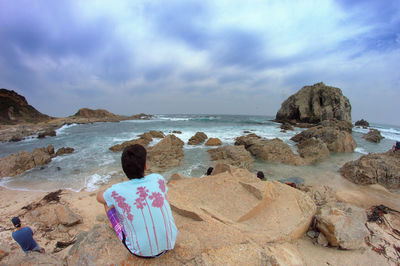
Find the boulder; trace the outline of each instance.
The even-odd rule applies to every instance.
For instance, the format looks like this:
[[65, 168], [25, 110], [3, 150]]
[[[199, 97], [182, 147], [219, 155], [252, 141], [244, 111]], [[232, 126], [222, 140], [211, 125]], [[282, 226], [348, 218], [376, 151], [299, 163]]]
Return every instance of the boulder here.
[[150, 143], [153, 139], [153, 137], [151, 133], [150, 132], [146, 132], [144, 133], [140, 135], [139, 134], [139, 139], [142, 139], [149, 142]]
[[308, 129], [298, 134], [290, 139], [294, 141], [300, 143], [306, 140], [314, 137], [315, 138], [320, 139], [325, 142], [328, 148], [332, 152], [353, 152], [357, 145], [351, 134], [348, 132], [343, 130], [339, 130], [333, 127], [325, 127], [320, 125]]
[[306, 140], [298, 144], [298, 151], [301, 157], [312, 163], [314, 163], [325, 158], [329, 157], [330, 152], [326, 144], [320, 139], [318, 139], [313, 137], [311, 138]]
[[53, 145], [51, 143], [46, 149], [48, 154], [51, 156], [55, 155], [55, 150]]
[[35, 148], [33, 151], [32, 155], [34, 160], [35, 166], [42, 166], [51, 162], [51, 157], [49, 153], [48, 152], [47, 148]]
[[13, 135], [10, 139], [9, 142], [18, 142], [23, 140], [24, 139], [23, 135], [19, 134], [15, 134], [17, 135]]
[[222, 145], [222, 141], [218, 138], [209, 138], [205, 144], [205, 146], [218, 146]]
[[79, 215], [74, 213], [70, 210], [68, 206], [59, 204], [55, 207], [55, 214], [60, 224], [64, 225], [65, 226], [72, 226], [82, 222], [82, 217]]
[[12, 154], [8, 157], [0, 158], [0, 177], [9, 177], [18, 175], [30, 169], [35, 167], [35, 163], [32, 154], [28, 152], [24, 151], [19, 151], [18, 154]]
[[261, 137], [253, 133], [251, 133], [245, 136], [241, 136], [236, 138], [235, 141], [234, 145], [245, 145], [243, 146], [247, 149], [251, 146], [255, 144]]
[[179, 131], [175, 130], [171, 132], [174, 134], [182, 134], [182, 131]]
[[331, 246], [338, 247], [345, 249], [358, 249], [365, 248], [365, 238], [370, 234], [365, 225], [367, 218], [365, 210], [346, 203], [332, 202], [321, 207], [315, 216], [316, 226], [321, 233], [323, 233]]
[[243, 147], [245, 146], [225, 146], [214, 149], [207, 150], [210, 155], [212, 161], [217, 161], [218, 163], [222, 163], [236, 166], [241, 168], [245, 168], [249, 169], [252, 165], [254, 160], [253, 159], [250, 153]]
[[369, 122], [365, 121], [367, 120], [362, 119], [360, 120], [359, 120], [355, 122], [355, 126], [364, 127], [369, 127]]
[[38, 134], [38, 138], [45, 138], [47, 136], [56, 136], [56, 131], [52, 130], [50, 130], [48, 131], [42, 132]]
[[[140, 136], [140, 138], [124, 142], [121, 144], [117, 144], [109, 148], [110, 151], [117, 152], [122, 151], [128, 146], [136, 144], [139, 144], [145, 147], [152, 141], [152, 137], [149, 133], [145, 133]], [[148, 135], [145, 135], [146, 134]]]
[[359, 159], [345, 163], [340, 170], [342, 176], [354, 183], [362, 185], [365, 185], [378, 183], [389, 189], [396, 189], [400, 188], [400, 153], [389, 150], [387, 153], [374, 153], [362, 156]]
[[149, 132], [152, 137], [155, 138], [164, 138], [165, 136], [163, 132], [159, 131], [152, 130]]
[[281, 129], [286, 131], [287, 130], [294, 130], [294, 127], [290, 124], [286, 122], [282, 123], [280, 127]]
[[253, 155], [259, 159], [266, 161], [275, 162], [293, 165], [303, 165], [307, 163], [298, 155], [293, 153], [289, 145], [284, 142], [278, 138], [270, 140], [262, 139], [264, 140], [257, 140], [253, 139], [255, 143], [246, 149]]
[[281, 241], [290, 241], [301, 237], [308, 227], [316, 211], [316, 206], [305, 193], [274, 181], [263, 182], [254, 177], [249, 171], [232, 167], [232, 172], [198, 178], [179, 178], [169, 183], [168, 197], [174, 218], [179, 231], [175, 248], [158, 258], [150, 260], [141, 259], [131, 255], [119, 241], [114, 232], [104, 224], [95, 225], [90, 231], [79, 235], [76, 242], [69, 251], [66, 261], [68, 265], [189, 265], [195, 264], [204, 265], [241, 265], [245, 264], [266, 265], [299, 265], [304, 264], [296, 247], [288, 243], [281, 243]]
[[74, 149], [69, 147], [63, 147], [59, 149], [58, 149], [56, 153], [56, 156], [60, 156], [66, 154], [70, 154], [74, 152]]
[[197, 132], [196, 134], [189, 139], [188, 144], [191, 145], [198, 145], [204, 142], [208, 137], [204, 132]]
[[281, 107], [276, 115], [276, 121], [286, 121], [295, 120], [296, 122], [317, 123], [324, 120], [335, 119], [342, 121], [352, 122], [351, 117], [351, 106], [349, 100], [343, 95], [341, 90], [338, 88], [327, 86], [323, 82], [317, 83], [311, 86], [306, 86], [283, 102]]
[[375, 129], [370, 129], [370, 131], [362, 137], [368, 141], [377, 143], [381, 141], [384, 137], [383, 138], [380, 131]]
[[147, 161], [149, 170], [154, 171], [164, 171], [172, 167], [179, 165], [184, 155], [183, 148], [184, 142], [178, 138], [174, 135], [169, 135], [152, 147], [148, 148], [147, 153], [148, 158]]

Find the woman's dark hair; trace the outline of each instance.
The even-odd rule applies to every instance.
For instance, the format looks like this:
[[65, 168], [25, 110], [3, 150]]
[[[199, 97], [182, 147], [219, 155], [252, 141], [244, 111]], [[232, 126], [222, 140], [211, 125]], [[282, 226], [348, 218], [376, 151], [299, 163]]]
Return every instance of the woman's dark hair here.
[[146, 160], [147, 153], [145, 148], [141, 145], [139, 144], [135, 144], [129, 146], [124, 149], [121, 158], [122, 167], [124, 172], [129, 179], [139, 179], [143, 177], [145, 168]]
[[206, 173], [207, 176], [211, 175], [212, 172], [214, 168], [213, 167], [209, 167]]

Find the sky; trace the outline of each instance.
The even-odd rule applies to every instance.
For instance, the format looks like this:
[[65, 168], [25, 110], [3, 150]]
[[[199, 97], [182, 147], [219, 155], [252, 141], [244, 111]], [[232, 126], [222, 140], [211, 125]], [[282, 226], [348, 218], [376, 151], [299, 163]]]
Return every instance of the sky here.
[[0, 88], [14, 90], [26, 97], [29, 103], [43, 113], [54, 116], [70, 116], [82, 107], [106, 109], [114, 113], [128, 115], [140, 113], [159, 114], [236, 114], [275, 115], [284, 100], [305, 86], [321, 82], [341, 89], [352, 105], [352, 117], [354, 121], [363, 118], [370, 122], [400, 125], [399, 105], [400, 93], [400, 0], [301, 0], [265, 0], [261, 1], [213, 0], [124, 1], [0, 0]]

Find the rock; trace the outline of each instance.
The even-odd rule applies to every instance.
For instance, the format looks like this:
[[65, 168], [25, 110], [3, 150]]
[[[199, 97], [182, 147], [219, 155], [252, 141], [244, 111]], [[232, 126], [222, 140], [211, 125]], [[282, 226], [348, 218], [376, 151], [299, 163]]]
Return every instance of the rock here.
[[65, 226], [72, 226], [82, 222], [82, 217], [77, 214], [73, 213], [69, 208], [68, 206], [64, 205], [58, 204], [55, 209], [55, 214], [60, 224], [64, 225]]
[[149, 132], [152, 137], [155, 138], [164, 138], [165, 136], [163, 132], [159, 131], [150, 130], [152, 131]]
[[281, 139], [276, 138], [271, 140], [255, 140], [254, 144], [248, 147], [247, 149], [251, 154], [260, 159], [266, 161], [275, 162], [293, 165], [303, 165], [307, 163], [298, 155], [294, 154], [288, 144], [284, 143]]
[[276, 120], [281, 121], [296, 120], [296, 122], [316, 123], [330, 119], [336, 119], [342, 121], [347, 121], [351, 123], [351, 106], [349, 100], [343, 95], [341, 90], [338, 88], [327, 86], [323, 82], [317, 83], [311, 86], [306, 86], [283, 102], [281, 107], [276, 115]]
[[189, 139], [188, 144], [191, 145], [198, 145], [202, 143], [208, 138], [206, 134], [203, 132], [197, 132], [196, 134]]
[[[150, 134], [149, 133], [145, 133], [140, 136], [140, 138], [124, 142], [121, 144], [117, 144], [109, 148], [110, 151], [117, 152], [122, 151], [128, 146], [136, 144], [139, 144], [145, 147], [152, 141], [152, 138]], [[145, 135], [146, 134], [148, 135]]]
[[373, 184], [378, 183], [389, 189], [396, 189], [400, 188], [400, 154], [392, 152], [390, 149], [387, 153], [378, 153], [365, 155], [356, 160], [345, 163], [340, 170], [342, 176], [354, 183], [362, 185]]
[[179, 131], [175, 130], [171, 132], [174, 134], [182, 134], [182, 131]]
[[51, 156], [55, 154], [54, 146], [51, 144], [46, 148], [47, 153]]
[[19, 252], [7, 257], [7, 260], [3, 261], [6, 265], [25, 265], [29, 266], [50, 265], [58, 265], [56, 266], [63, 265], [63, 264], [61, 260], [55, 256], [48, 253], [30, 252], [29, 251], [26, 255], [23, 251]]
[[369, 127], [369, 124], [366, 120], [362, 119], [360, 120], [359, 120], [355, 122], [355, 126], [364, 127]]
[[80, 108], [74, 115], [75, 117], [90, 118], [112, 118], [116, 117], [116, 115], [107, 111], [108, 110], [101, 109], [97, 109], [95, 110], [87, 108]]
[[9, 141], [12, 142], [18, 142], [23, 140], [25, 138], [20, 134], [16, 134], [18, 135], [13, 135]]
[[324, 234], [320, 233], [318, 236], [317, 241], [318, 244], [322, 246], [327, 247], [329, 243]]
[[56, 153], [56, 156], [60, 156], [65, 154], [69, 154], [74, 152], [74, 149], [69, 147], [63, 147], [59, 149], [58, 149]]
[[10, 248], [8, 244], [1, 240], [0, 243], [0, 261], [2, 261], [2, 259], [9, 255], [11, 251]]
[[311, 138], [306, 140], [298, 144], [298, 151], [301, 157], [302, 157], [312, 163], [314, 163], [325, 158], [329, 157], [330, 152], [326, 144], [320, 139], [318, 139], [314, 137]]
[[255, 144], [261, 137], [253, 133], [252, 133], [245, 136], [241, 136], [236, 138], [235, 141], [234, 145], [240, 146], [238, 145], [244, 145], [247, 150], [250, 146], [251, 146]]
[[381, 141], [383, 138], [380, 131], [375, 129], [370, 129], [370, 131], [362, 137], [368, 141], [377, 143]]
[[310, 231], [306, 231], [308, 232], [306, 233], [308, 237], [310, 237], [312, 239], [316, 238], [317, 236], [318, 238], [318, 233], [312, 230], [308, 230]]
[[41, 166], [49, 163], [50, 161], [51, 163], [51, 157], [49, 153], [48, 152], [47, 148], [35, 148], [32, 154], [34, 160], [35, 166]]
[[106, 215], [102, 214], [96, 216], [96, 221], [101, 222], [103, 222], [107, 220], [108, 219]]
[[27, 100], [21, 95], [12, 90], [0, 89], [0, 124], [15, 124], [24, 122], [35, 123], [49, 120], [50, 117], [39, 112], [35, 108], [28, 104]]
[[[245, 146], [225, 146], [214, 149], [207, 150], [210, 155], [212, 161], [217, 161], [217, 162], [236, 166], [241, 168], [245, 168], [249, 169], [252, 165], [254, 160], [253, 159], [250, 153], [243, 147]], [[213, 174], [215, 170], [214, 168], [213, 172]]]
[[222, 141], [218, 138], [209, 138], [205, 144], [205, 146], [218, 146], [222, 145]]
[[17, 155], [16, 154], [12, 154], [8, 157], [0, 158], [0, 177], [2, 177], [9, 176], [9, 177], [18, 175], [26, 171], [35, 167], [35, 163], [32, 154], [28, 152], [24, 151], [19, 151]]
[[114, 232], [104, 224], [95, 225], [91, 230], [78, 236], [76, 242], [69, 251], [66, 261], [68, 265], [192, 265], [241, 265], [245, 264], [266, 265], [300, 265], [304, 264], [295, 246], [280, 241], [290, 241], [300, 237], [306, 232], [315, 213], [316, 207], [310, 198], [303, 192], [273, 181], [261, 182], [248, 171], [232, 167], [232, 173], [222, 173], [217, 175], [200, 178], [182, 178], [169, 183], [168, 197], [176, 224], [179, 231], [175, 247], [159, 258], [148, 260], [135, 257], [130, 254], [119, 241]]
[[369, 234], [365, 224], [367, 220], [366, 214], [364, 210], [355, 206], [344, 203], [332, 202], [323, 206], [317, 213], [315, 217], [316, 221], [316, 226], [321, 233], [323, 233], [331, 246], [340, 247], [344, 249], [360, 249], [365, 247], [365, 239]]
[[230, 174], [232, 173], [231, 168], [231, 166], [227, 164], [221, 163], [217, 163], [214, 168], [211, 174], [212, 175], [217, 175], [221, 173], [228, 172]]
[[163, 171], [169, 168], [179, 165], [184, 155], [183, 148], [184, 142], [178, 138], [174, 135], [168, 135], [158, 143], [152, 147], [148, 148], [147, 152], [148, 158], [148, 162], [147, 160], [149, 170], [154, 171]]
[[45, 138], [47, 136], [56, 136], [56, 132], [53, 130], [48, 131], [42, 132], [38, 134], [38, 138]]
[[280, 127], [282, 130], [294, 130], [294, 127], [288, 123], [284, 122], [286, 123], [282, 123]]
[[151, 135], [150, 132], [146, 132], [144, 133], [140, 135], [139, 134], [139, 139], [142, 139], [149, 142], [150, 143], [153, 139], [152, 133]]
[[352, 132], [353, 124], [347, 121], [340, 121], [335, 119], [331, 119], [329, 120], [325, 120], [318, 123], [318, 125], [325, 127], [331, 127], [341, 131], [346, 131], [351, 134]]
[[321, 139], [328, 147], [329, 151], [334, 152], [353, 152], [357, 145], [351, 134], [348, 132], [343, 130], [339, 130], [333, 127], [325, 127], [320, 125], [308, 129], [298, 134], [290, 139], [294, 141], [300, 143], [308, 139], [314, 138]]

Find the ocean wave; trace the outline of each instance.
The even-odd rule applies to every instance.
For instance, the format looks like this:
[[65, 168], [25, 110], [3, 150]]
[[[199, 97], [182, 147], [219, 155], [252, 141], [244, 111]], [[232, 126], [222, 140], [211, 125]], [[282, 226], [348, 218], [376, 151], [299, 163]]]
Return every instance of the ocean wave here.
[[355, 152], [363, 154], [365, 154], [365, 155], [369, 153], [363, 148], [359, 147], [358, 147], [356, 149], [355, 147]]
[[110, 174], [104, 175], [96, 174], [92, 174], [94, 175], [88, 176], [85, 179], [85, 187], [84, 189], [89, 192], [96, 191], [99, 187], [100, 185], [105, 184], [110, 180], [111, 176]]
[[56, 135], [59, 135], [63, 133], [63, 131], [67, 130], [66, 129], [79, 125], [75, 123], [71, 123], [73, 124], [66, 124], [64, 125], [60, 128], [56, 130], [54, 131], [56, 131]]

